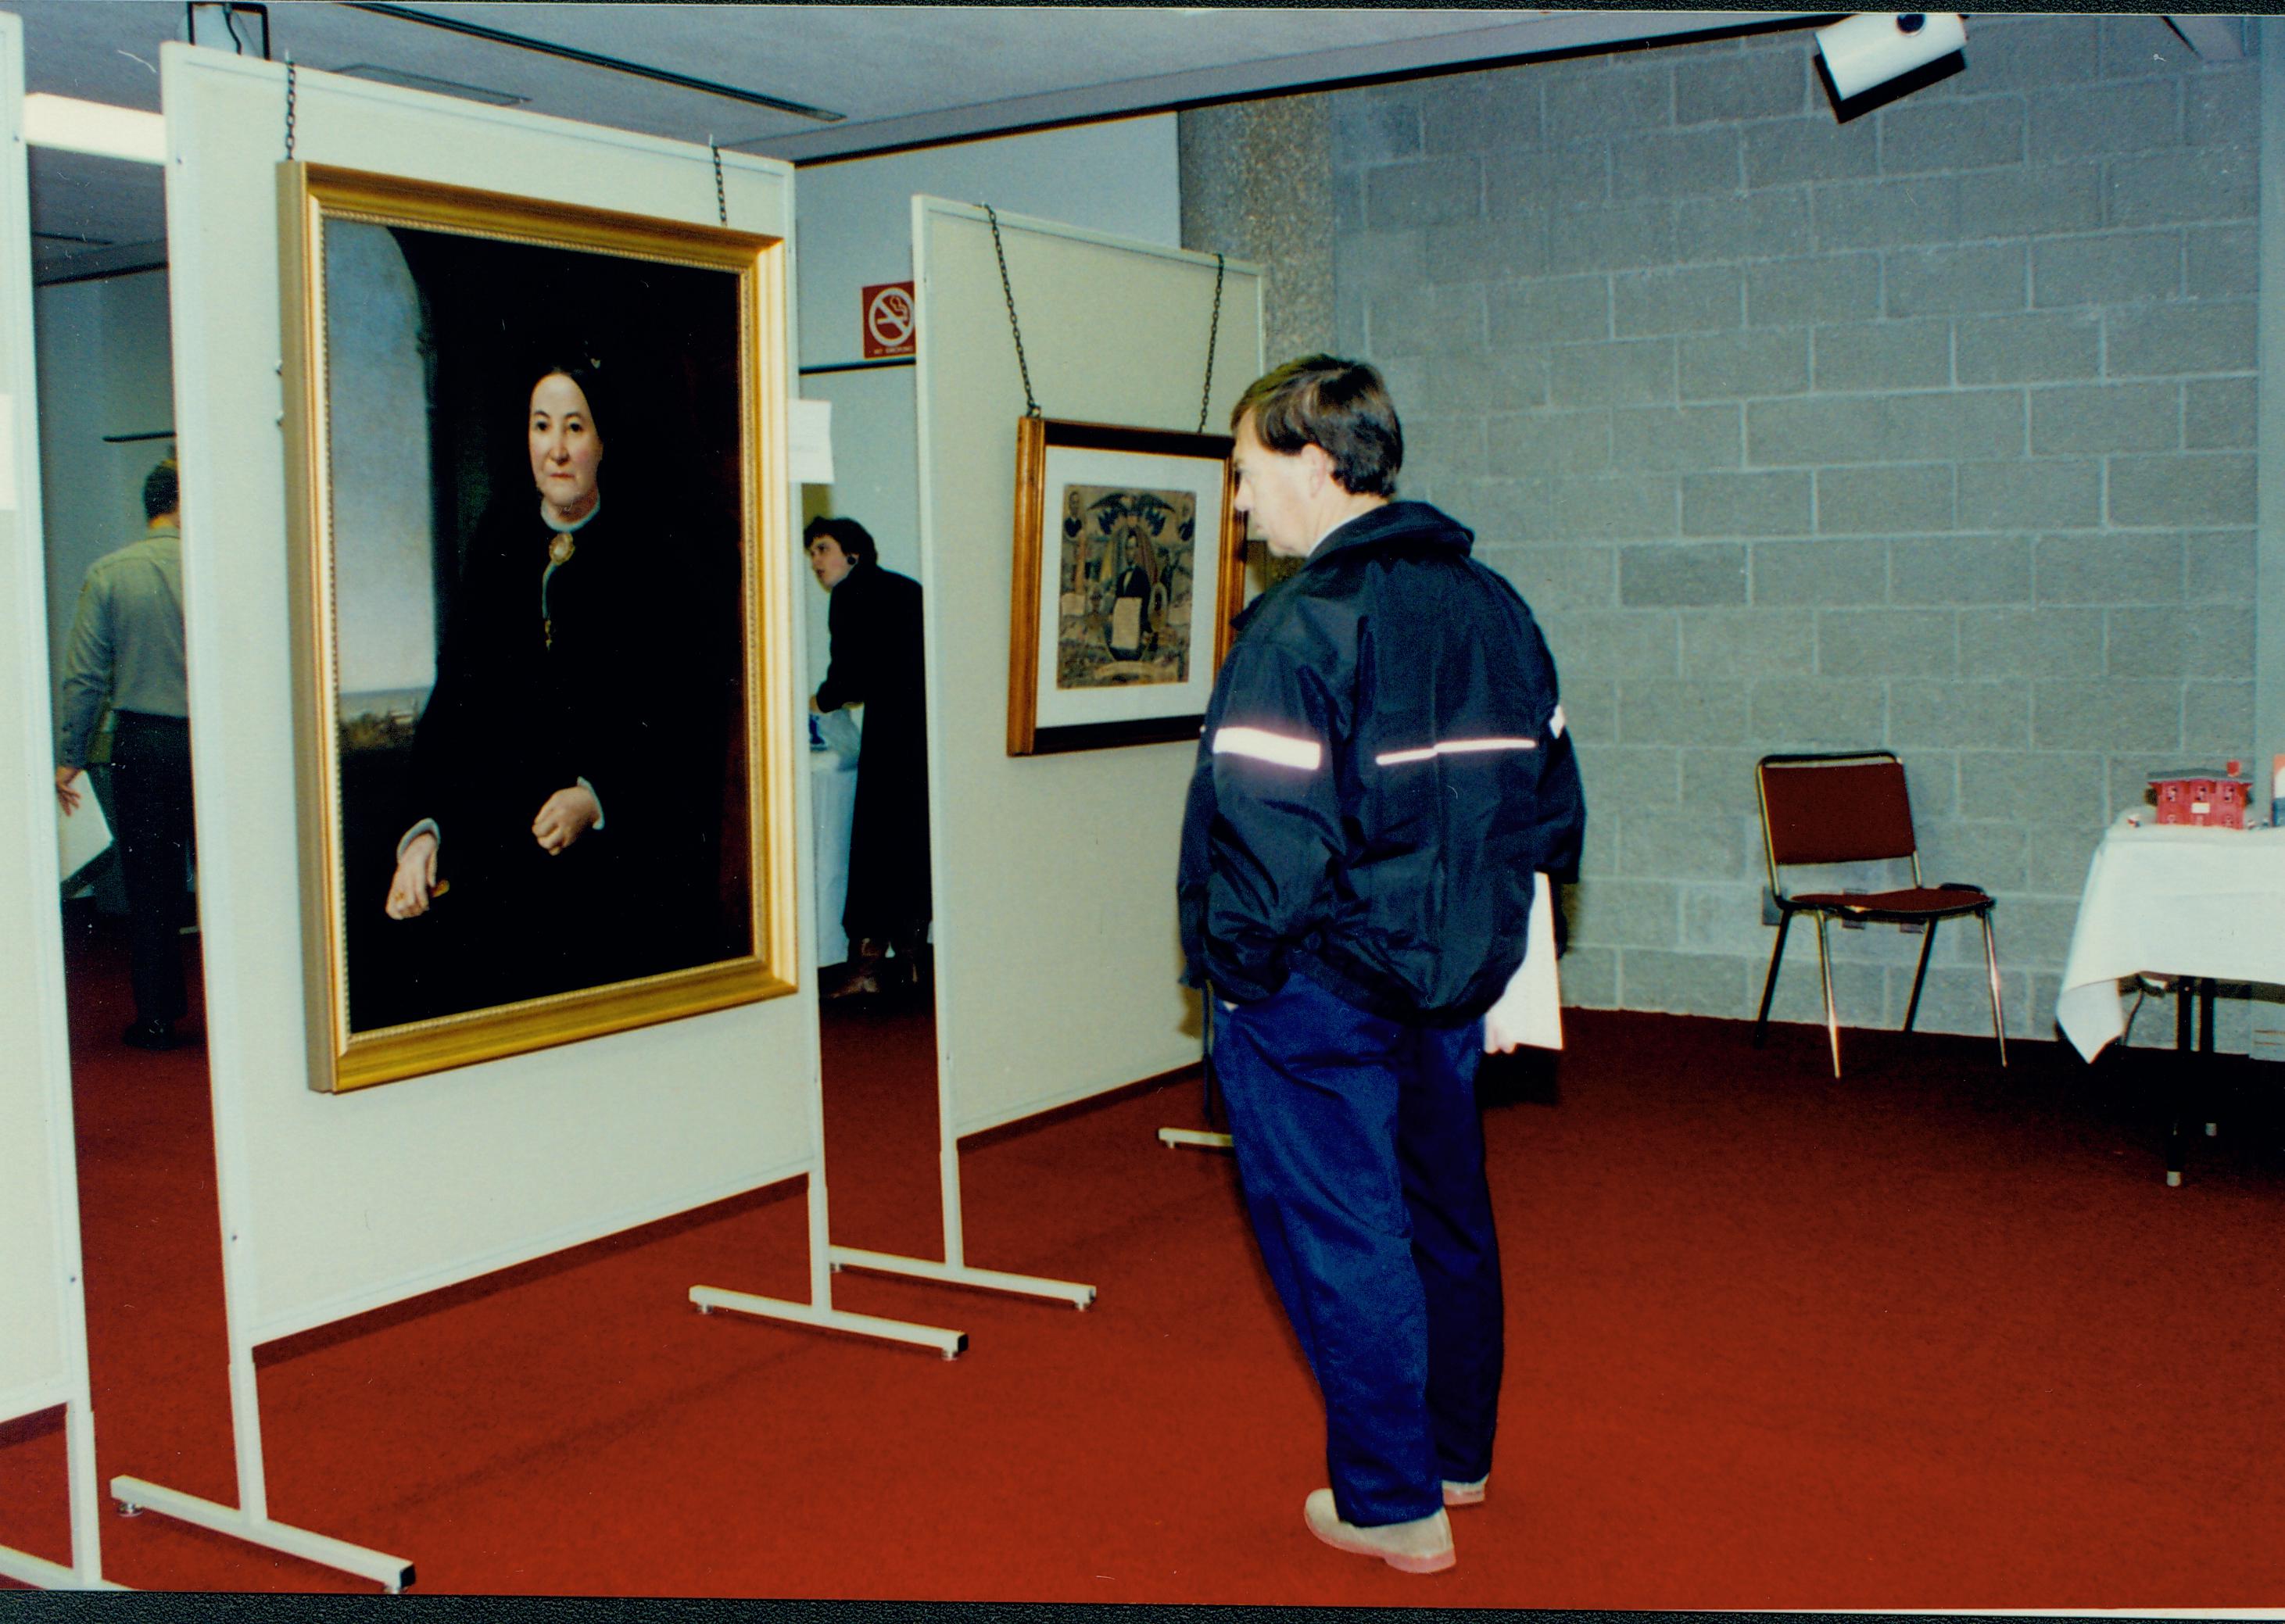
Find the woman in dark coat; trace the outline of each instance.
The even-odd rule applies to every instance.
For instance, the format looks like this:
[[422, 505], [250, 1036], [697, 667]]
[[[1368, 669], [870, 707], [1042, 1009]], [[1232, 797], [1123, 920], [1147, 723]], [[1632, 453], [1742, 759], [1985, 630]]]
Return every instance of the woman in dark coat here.
[[718, 760], [726, 686], [713, 653], [724, 640], [692, 623], [722, 602], [665, 534], [656, 502], [606, 514], [598, 477], [604, 445], [595, 374], [579, 366], [545, 372], [530, 391], [525, 424], [538, 512], [523, 498], [499, 503], [474, 534], [439, 653], [436, 684], [416, 726], [410, 774], [412, 824], [401, 842], [386, 909], [393, 920], [434, 914], [410, 955], [422, 1014], [446, 1014], [593, 986], [722, 957], [712, 925], [716, 796], [693, 790]]
[[[829, 670], [812, 704], [822, 713], [852, 703], [864, 705], [844, 925], [851, 944], [853, 971], [840, 992], [858, 992], [914, 981], [931, 914], [922, 596], [917, 582], [880, 566], [870, 533], [852, 520], [820, 517], [805, 528], [805, 543], [813, 571], [831, 595], [828, 615], [831, 645]], [[892, 949], [897, 961], [881, 962]]]

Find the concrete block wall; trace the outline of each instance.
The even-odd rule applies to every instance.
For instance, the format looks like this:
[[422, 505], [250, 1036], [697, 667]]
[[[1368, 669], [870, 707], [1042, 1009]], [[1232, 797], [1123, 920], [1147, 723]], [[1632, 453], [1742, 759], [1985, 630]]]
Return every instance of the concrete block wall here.
[[[1992, 889], [2010, 1033], [2050, 1037], [2059, 973], [2091, 851], [2153, 767], [2285, 749], [2253, 735], [2258, 61], [2204, 64], [2155, 16], [1972, 17], [1966, 72], [1843, 126], [1825, 102], [1805, 28], [1331, 92], [1337, 344], [1385, 368], [1408, 427], [1405, 490], [1454, 512], [1539, 612], [1559, 663], [1591, 800], [1587, 873], [1573, 894], [1572, 1002], [1749, 1017], [1770, 953], [1752, 763], [1763, 752], [1885, 744], [1906, 761], [1929, 879], [1969, 879]], [[1919, 940], [1879, 928], [1833, 934], [1844, 1023], [1900, 1021]], [[1942, 935], [1920, 1020], [1935, 1030], [1989, 1031], [1980, 939], [1957, 924]], [[1820, 1019], [1813, 946], [1796, 941], [1779, 994], [1783, 1016]]]

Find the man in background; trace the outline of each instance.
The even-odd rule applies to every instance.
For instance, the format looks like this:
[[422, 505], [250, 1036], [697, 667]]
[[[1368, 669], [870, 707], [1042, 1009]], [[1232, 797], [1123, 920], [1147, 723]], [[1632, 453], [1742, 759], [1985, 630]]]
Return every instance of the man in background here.
[[88, 744], [107, 704], [114, 717], [110, 756], [123, 880], [128, 899], [135, 1020], [122, 1035], [130, 1047], [161, 1051], [176, 1044], [175, 1024], [188, 1012], [180, 939], [192, 835], [192, 770], [185, 677], [177, 468], [171, 457], [151, 470], [142, 490], [147, 529], [140, 539], [97, 561], [86, 574], [67, 650], [58, 722], [56, 794], [67, 816], [78, 809], [81, 791], [72, 787], [85, 769]]
[[1479, 1504], [1487, 1495], [1503, 1361], [1504, 1298], [1473, 1079], [1483, 1051], [1513, 1046], [1505, 994], [1523, 972], [1536, 873], [1575, 874], [1585, 811], [1551, 655], [1527, 606], [1504, 578], [1471, 559], [1472, 534], [1431, 506], [1394, 499], [1402, 430], [1380, 376], [1370, 366], [1316, 355], [1286, 364], [1250, 385], [1233, 412], [1239, 507], [1277, 555], [1305, 561], [1247, 609], [1209, 704], [1186, 810], [1179, 886], [1187, 981], [1208, 988], [1211, 1044], [1250, 1215], [1266, 1265], [1325, 1402], [1329, 1486], [1307, 1496], [1305, 1523], [1324, 1542], [1417, 1573], [1449, 1568], [1457, 1558], [1445, 1507]]

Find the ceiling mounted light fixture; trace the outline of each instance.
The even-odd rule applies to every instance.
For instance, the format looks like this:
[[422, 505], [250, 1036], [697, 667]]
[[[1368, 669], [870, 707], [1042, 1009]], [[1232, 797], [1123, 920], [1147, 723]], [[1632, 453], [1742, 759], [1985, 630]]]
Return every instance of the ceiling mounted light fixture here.
[[1816, 31], [1818, 69], [1839, 122], [1845, 122], [1965, 69], [1965, 24], [1959, 13], [1861, 13]]

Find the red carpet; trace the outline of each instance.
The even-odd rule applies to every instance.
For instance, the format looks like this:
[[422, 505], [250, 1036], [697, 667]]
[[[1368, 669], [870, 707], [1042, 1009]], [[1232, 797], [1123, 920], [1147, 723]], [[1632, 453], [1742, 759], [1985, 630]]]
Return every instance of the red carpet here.
[[[1425, 1580], [1323, 1549], [1302, 1528], [1301, 1498], [1323, 1480], [1316, 1402], [1252, 1253], [1225, 1157], [1159, 1147], [1157, 1126], [1197, 1124], [1199, 1091], [1188, 1079], [988, 1142], [962, 1158], [970, 1262], [1096, 1283], [1094, 1311], [843, 1274], [839, 1306], [968, 1330], [963, 1360], [692, 1311], [682, 1294], [696, 1282], [803, 1296], [803, 1204], [789, 1191], [734, 1202], [265, 1349], [262, 1388], [273, 1514], [415, 1560], [420, 1592], [1616, 1608], [2264, 1607], [2285, 1600], [2285, 1475], [2276, 1469], [2285, 1399], [2285, 1163], [2273, 1086], [2248, 1062], [2219, 1140], [2196, 1140], [2185, 1188], [2163, 1187], [2149, 1063], [2086, 1068], [2058, 1045], [2019, 1044], [2003, 1074], [1987, 1041], [1855, 1034], [1835, 1085], [1816, 1032], [1785, 1029], [1757, 1055], [1736, 1023], [1578, 1012], [1558, 1072], [1526, 1066], [1486, 1087], [1512, 1314], [1508, 1383], [1490, 1502], [1455, 1516], [1459, 1566]], [[203, 1050], [149, 1058], [118, 1046], [125, 977], [115, 943], [72, 949], [84, 1227], [100, 1468], [233, 1500]], [[923, 1255], [938, 1250], [930, 1032], [921, 1016], [835, 1014], [827, 1024], [828, 1140], [837, 1241]], [[369, 1585], [166, 1520], [105, 1518], [106, 1571], [130, 1586], [179, 1589], [370, 1590]], [[37, 1421], [0, 1428], [0, 1542], [67, 1557], [60, 1432]]]

